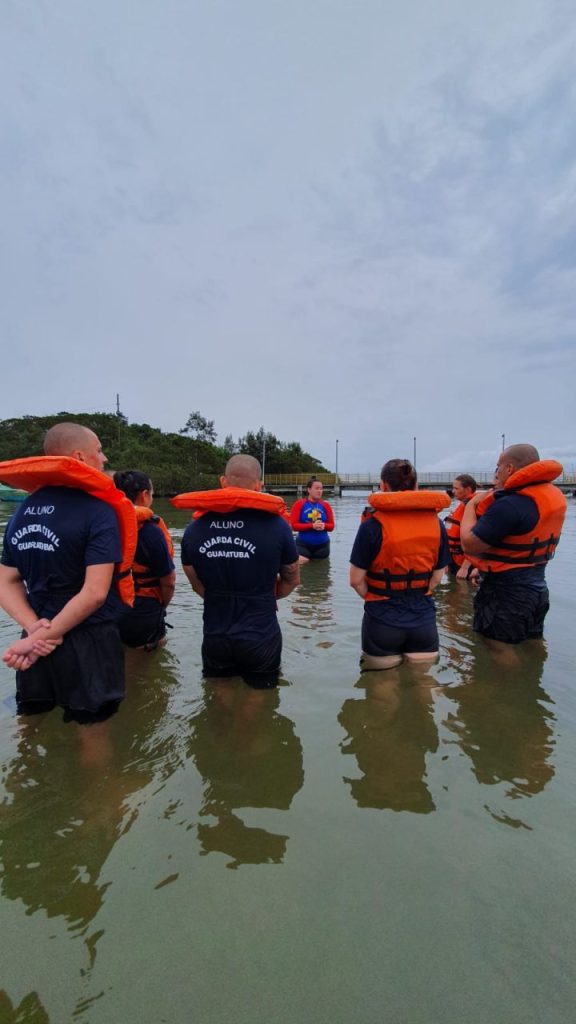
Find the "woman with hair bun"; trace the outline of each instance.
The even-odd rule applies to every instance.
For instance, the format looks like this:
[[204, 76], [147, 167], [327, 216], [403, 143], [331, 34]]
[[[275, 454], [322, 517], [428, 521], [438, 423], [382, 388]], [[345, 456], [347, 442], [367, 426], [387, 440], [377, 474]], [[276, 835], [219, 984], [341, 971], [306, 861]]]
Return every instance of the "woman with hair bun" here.
[[437, 657], [439, 646], [433, 590], [440, 581], [449, 559], [448, 544], [444, 526], [437, 513], [451, 503], [445, 492], [418, 491], [416, 470], [408, 460], [394, 459], [383, 465], [379, 490], [368, 499], [373, 512], [360, 526], [351, 553], [350, 584], [365, 601], [362, 629], [362, 650], [361, 667], [366, 670], [392, 668], [405, 658], [410, 661], [432, 661]]
[[292, 507], [290, 514], [290, 520], [292, 528], [297, 533], [296, 544], [300, 564], [306, 563], [312, 559], [323, 559], [328, 557], [330, 549], [330, 539], [328, 535], [334, 528], [334, 516], [330, 505], [322, 499], [323, 487], [322, 482], [315, 477], [311, 477], [306, 486], [307, 497], [297, 500]]
[[135, 588], [134, 606], [122, 616], [118, 624], [122, 641], [126, 646], [151, 651], [165, 643], [166, 627], [165, 616], [167, 607], [173, 597], [175, 586], [174, 547], [168, 530], [162, 519], [153, 513], [152, 506], [154, 492], [152, 482], [146, 474], [137, 470], [116, 471], [113, 478], [117, 488], [125, 493], [135, 506], [138, 523], [138, 541], [132, 570]]

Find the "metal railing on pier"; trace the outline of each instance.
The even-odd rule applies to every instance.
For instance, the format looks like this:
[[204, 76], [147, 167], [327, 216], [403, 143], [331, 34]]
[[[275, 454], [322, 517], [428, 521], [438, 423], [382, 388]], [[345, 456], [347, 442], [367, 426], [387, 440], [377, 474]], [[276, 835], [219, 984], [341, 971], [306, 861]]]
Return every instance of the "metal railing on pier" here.
[[[322, 473], [315, 474], [315, 478], [325, 486], [340, 491], [350, 489], [358, 490], [363, 489], [377, 489], [380, 482], [380, 473], [367, 471], [359, 473]], [[268, 490], [297, 491], [304, 487], [310, 478], [310, 473], [270, 474], [266, 473], [265, 483]], [[418, 486], [440, 490], [450, 488], [459, 471], [418, 472]], [[483, 471], [471, 472], [478, 484], [482, 486], [491, 485], [493, 481], [493, 472]], [[576, 473], [565, 473], [555, 482], [563, 488], [576, 487]]]

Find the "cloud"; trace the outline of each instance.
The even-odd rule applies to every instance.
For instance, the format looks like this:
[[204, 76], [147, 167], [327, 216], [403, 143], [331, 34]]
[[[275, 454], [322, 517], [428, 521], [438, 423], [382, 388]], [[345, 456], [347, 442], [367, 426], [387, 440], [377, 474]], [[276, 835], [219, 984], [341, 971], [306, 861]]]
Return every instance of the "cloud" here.
[[3, 335], [10, 342], [11, 384], [3, 415], [112, 406], [117, 390], [129, 417], [177, 430], [196, 407], [234, 437], [262, 424], [284, 439], [296, 439], [331, 466], [336, 436], [340, 439], [341, 471], [363, 471], [399, 454], [411, 454], [414, 435], [421, 465], [493, 463], [501, 435], [555, 449], [574, 433], [574, 247], [571, 228], [576, 178], [576, 144], [567, 128], [576, 115], [572, 69], [575, 32], [571, 8], [563, 3], [486, 3], [473, 9], [450, 0], [406, 9], [379, 3], [277, 7], [255, 0], [238, 7], [219, 1], [202, 10], [175, 0], [139, 8], [138, 18], [108, 1], [85, 12], [64, 0], [57, 16], [46, 6], [33, 22], [15, 6], [4, 12], [2, 91], [12, 112], [0, 157], [5, 185]]

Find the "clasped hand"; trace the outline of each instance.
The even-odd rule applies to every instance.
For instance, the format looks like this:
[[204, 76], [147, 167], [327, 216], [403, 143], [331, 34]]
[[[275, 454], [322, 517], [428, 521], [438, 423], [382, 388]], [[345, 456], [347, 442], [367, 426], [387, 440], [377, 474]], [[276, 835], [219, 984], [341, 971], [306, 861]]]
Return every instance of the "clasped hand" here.
[[53, 652], [55, 648], [62, 643], [62, 637], [54, 638], [44, 638], [41, 631], [51, 627], [51, 621], [47, 619], [40, 619], [27, 629], [28, 635], [10, 645], [5, 651], [2, 657], [4, 662], [11, 668], [22, 671], [28, 670], [41, 656], [47, 656]]

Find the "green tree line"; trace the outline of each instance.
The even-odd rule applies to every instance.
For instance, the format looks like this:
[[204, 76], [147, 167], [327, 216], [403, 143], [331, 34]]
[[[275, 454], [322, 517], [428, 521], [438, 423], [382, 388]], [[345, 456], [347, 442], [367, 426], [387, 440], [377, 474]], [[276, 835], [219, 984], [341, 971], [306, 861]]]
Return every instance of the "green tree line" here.
[[283, 442], [262, 427], [257, 432], [249, 432], [235, 442], [229, 434], [222, 445], [217, 445], [213, 421], [206, 420], [198, 413], [193, 413], [180, 433], [166, 433], [147, 424], [129, 423], [122, 414], [100, 413], [70, 413], [66, 411], [44, 417], [30, 415], [0, 421], [0, 461], [42, 454], [43, 439], [46, 431], [54, 424], [65, 420], [78, 422], [95, 431], [108, 458], [108, 469], [140, 469], [150, 477], [158, 495], [169, 495], [188, 490], [214, 488], [228, 458], [235, 453], [252, 454], [262, 462], [264, 453], [266, 473], [312, 473], [327, 472], [321, 463], [295, 442]]

